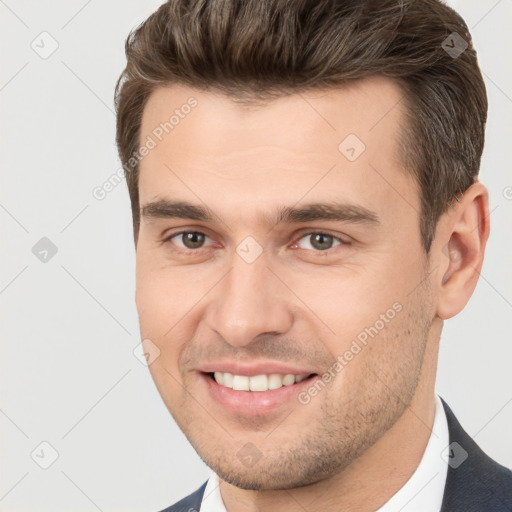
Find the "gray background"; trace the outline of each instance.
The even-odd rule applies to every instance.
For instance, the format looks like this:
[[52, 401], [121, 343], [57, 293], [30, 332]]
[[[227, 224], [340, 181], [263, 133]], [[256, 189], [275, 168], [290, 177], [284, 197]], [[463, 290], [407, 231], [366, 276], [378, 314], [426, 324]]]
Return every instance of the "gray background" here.
[[[157, 511], [197, 488], [210, 474], [174, 423], [163, 404], [145, 366], [132, 353], [140, 341], [134, 298], [134, 253], [129, 200], [124, 180], [100, 202], [91, 193], [119, 169], [114, 139], [113, 89], [124, 64], [124, 41], [127, 33], [160, 5], [160, 1], [28, 1], [0, 0], [0, 32], [2, 40], [0, 75], [1, 163], [0, 218], [2, 229], [0, 291], [1, 322], [0, 413], [1, 442], [0, 511]], [[488, 90], [490, 109], [481, 178], [490, 189], [492, 231], [481, 279], [467, 309], [444, 326], [436, 391], [449, 403], [463, 425], [487, 453], [504, 465], [512, 466], [511, 310], [512, 306], [512, 239], [511, 112], [512, 102], [511, 31], [512, 0], [464, 1], [449, 2], [463, 15], [473, 35]], [[59, 249], [43, 263], [31, 250], [45, 236]], [[51, 462], [52, 449], [40, 443], [48, 442], [60, 455], [47, 470], [38, 465]], [[52, 44], [59, 48], [45, 59], [39, 55], [52, 49]]]

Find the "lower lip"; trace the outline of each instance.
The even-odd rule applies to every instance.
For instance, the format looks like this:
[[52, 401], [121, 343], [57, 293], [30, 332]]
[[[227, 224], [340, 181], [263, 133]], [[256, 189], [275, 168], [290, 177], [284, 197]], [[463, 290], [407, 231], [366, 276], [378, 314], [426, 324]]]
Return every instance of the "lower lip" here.
[[294, 399], [298, 403], [297, 395], [302, 391], [311, 385], [313, 380], [319, 377], [314, 375], [305, 379], [300, 382], [273, 390], [264, 391], [258, 392], [254, 391], [238, 391], [218, 384], [215, 380], [205, 373], [199, 373], [200, 377], [205, 383], [212, 398], [230, 412], [239, 414], [252, 415], [262, 415], [276, 409], [286, 403]]

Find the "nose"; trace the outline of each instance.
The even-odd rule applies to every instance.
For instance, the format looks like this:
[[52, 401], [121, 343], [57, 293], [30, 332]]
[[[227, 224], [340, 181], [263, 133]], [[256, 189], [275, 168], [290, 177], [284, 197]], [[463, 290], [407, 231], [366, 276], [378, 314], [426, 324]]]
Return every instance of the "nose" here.
[[217, 332], [229, 344], [240, 347], [248, 345], [257, 337], [264, 334], [269, 335], [276, 335], [285, 333], [290, 330], [293, 323], [293, 312], [290, 307], [291, 294], [271, 270], [267, 266], [267, 262], [263, 255], [254, 262], [248, 263], [235, 254], [232, 261], [233, 265], [230, 271], [215, 289], [215, 293], [211, 297], [205, 315], [206, 322], [209, 328]]

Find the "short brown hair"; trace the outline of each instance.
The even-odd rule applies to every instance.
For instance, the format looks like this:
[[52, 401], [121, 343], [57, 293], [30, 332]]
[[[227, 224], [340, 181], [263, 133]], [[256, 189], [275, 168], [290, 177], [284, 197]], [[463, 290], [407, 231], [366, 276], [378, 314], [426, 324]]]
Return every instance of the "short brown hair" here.
[[376, 75], [389, 77], [396, 81], [403, 91], [406, 115], [400, 138], [400, 155], [406, 168], [413, 172], [421, 194], [420, 230], [425, 251], [429, 252], [438, 220], [454, 199], [471, 185], [478, 174], [483, 147], [487, 108], [486, 91], [468, 28], [460, 16], [439, 0], [169, 0], [128, 35], [125, 45], [127, 64], [116, 85], [115, 98], [117, 117], [116, 141], [126, 177], [131, 201], [135, 242], [139, 231], [138, 160], [133, 158], [140, 146], [140, 128], [143, 110], [149, 96], [156, 87], [178, 83], [202, 89], [219, 91], [237, 101], [260, 101], [311, 89], [341, 86], [345, 83]]

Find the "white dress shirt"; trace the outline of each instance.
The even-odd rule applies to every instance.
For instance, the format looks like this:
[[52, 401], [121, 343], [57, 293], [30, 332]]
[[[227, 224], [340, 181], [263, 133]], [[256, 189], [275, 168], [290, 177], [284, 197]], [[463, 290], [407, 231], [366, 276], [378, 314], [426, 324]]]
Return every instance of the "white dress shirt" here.
[[[382, 506], [374, 512], [440, 512], [447, 474], [447, 464], [441, 455], [449, 443], [449, 434], [445, 411], [439, 396], [435, 394], [436, 406], [434, 422], [432, 432], [422, 458], [417, 468], [406, 483]], [[218, 476], [214, 472], [208, 480], [201, 503], [200, 512], [227, 512], [220, 493]]]

